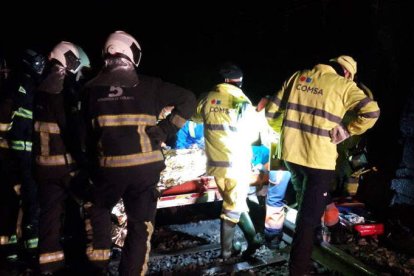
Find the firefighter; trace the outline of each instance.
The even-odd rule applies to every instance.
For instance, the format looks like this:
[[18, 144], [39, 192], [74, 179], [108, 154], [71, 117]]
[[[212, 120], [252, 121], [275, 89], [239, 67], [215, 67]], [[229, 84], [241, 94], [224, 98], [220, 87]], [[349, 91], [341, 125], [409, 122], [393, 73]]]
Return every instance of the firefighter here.
[[[285, 112], [281, 135], [281, 156], [292, 175], [292, 182], [304, 188], [302, 202], [299, 208], [295, 233], [293, 239], [289, 265], [290, 275], [304, 275], [307, 271], [314, 242], [314, 231], [319, 224], [326, 205], [326, 198], [329, 192], [329, 186], [335, 178], [335, 169], [337, 154], [336, 145], [346, 139], [351, 135], [358, 135], [363, 133], [374, 125], [379, 116], [379, 108], [376, 102], [367, 97], [361, 89], [352, 80], [357, 71], [355, 60], [349, 56], [340, 56], [326, 64], [317, 64], [313, 69], [296, 72], [285, 82], [280, 90], [265, 107], [268, 119], [271, 123], [280, 112]], [[341, 124], [343, 116], [349, 109], [354, 109], [358, 117], [347, 125]]]
[[12, 93], [12, 87], [10, 81], [10, 70], [4, 57], [0, 55], [0, 180], [0, 248], [2, 252], [9, 257], [17, 257], [8, 245], [15, 245], [17, 242], [16, 229], [17, 231], [17, 220], [19, 207], [18, 188], [11, 172], [14, 168], [13, 161], [10, 149], [9, 131], [12, 125], [13, 104]]
[[85, 162], [81, 147], [81, 143], [78, 139], [80, 135], [75, 127], [76, 123], [77, 106], [67, 100], [73, 93], [73, 84], [70, 80], [79, 69], [81, 65], [78, 48], [73, 43], [62, 41], [55, 46], [49, 55], [44, 77], [35, 93], [34, 118], [34, 134], [33, 153], [35, 161], [35, 178], [38, 184], [40, 212], [39, 225], [39, 258], [40, 270], [42, 274], [50, 274], [62, 269], [64, 265], [65, 257], [60, 240], [60, 235], [62, 227], [61, 218], [64, 211], [64, 203], [69, 194], [70, 182], [77, 171]]
[[23, 211], [22, 232], [24, 245], [27, 250], [32, 251], [37, 248], [38, 242], [38, 221], [39, 209], [37, 197], [37, 186], [34, 180], [32, 172], [32, 140], [33, 118], [32, 114], [33, 108], [35, 90], [40, 82], [42, 73], [44, 69], [46, 61], [45, 56], [31, 49], [27, 49], [23, 52], [22, 61], [22, 69], [15, 84], [12, 94], [13, 100], [13, 107], [14, 113], [12, 126], [9, 132], [12, 153], [17, 165], [17, 178], [21, 186], [22, 209]]
[[221, 216], [221, 257], [225, 260], [238, 253], [240, 249], [238, 245], [233, 245], [233, 241], [236, 225], [239, 225], [245, 236], [248, 246], [243, 256], [247, 257], [253, 255], [261, 243], [250, 217], [246, 200], [248, 194], [252, 171], [251, 169], [252, 151], [251, 145], [258, 137], [259, 130], [256, 131], [255, 112], [250, 100], [243, 92], [241, 88], [243, 77], [243, 73], [239, 67], [231, 63], [225, 63], [219, 70], [221, 82], [212, 89], [198, 104], [196, 118], [203, 120], [204, 124], [205, 147], [207, 158], [207, 174], [214, 176], [220, 193], [223, 198], [223, 203]]
[[[120, 275], [142, 275], [146, 274], [150, 248], [150, 241], [154, 228], [154, 221], [159, 193], [156, 188], [161, 172], [165, 167], [164, 160], [161, 150], [161, 144], [170, 135], [175, 135], [193, 113], [195, 108], [195, 96], [188, 90], [156, 78], [138, 74], [136, 70], [141, 60], [141, 48], [135, 38], [123, 31], [117, 31], [109, 35], [103, 48], [104, 58], [104, 66], [98, 75], [85, 85], [85, 99], [82, 103], [87, 124], [88, 154], [93, 161], [95, 189], [92, 198], [92, 203], [88, 209], [93, 237], [87, 249], [87, 255], [97, 269], [104, 271], [107, 267], [110, 255], [111, 241], [111, 223], [110, 216], [111, 210], [119, 200], [123, 199], [128, 220], [127, 228], [128, 234], [123, 248], [119, 269]], [[174, 106], [169, 115], [157, 123], [157, 117], [165, 106]]]

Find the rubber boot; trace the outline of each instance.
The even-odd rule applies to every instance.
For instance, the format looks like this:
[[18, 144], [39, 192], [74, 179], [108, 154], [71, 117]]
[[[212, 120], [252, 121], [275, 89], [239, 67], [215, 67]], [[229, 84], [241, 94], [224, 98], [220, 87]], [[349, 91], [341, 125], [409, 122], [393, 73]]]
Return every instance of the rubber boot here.
[[248, 212], [243, 212], [241, 215], [240, 219], [238, 224], [244, 235], [247, 241], [248, 245], [247, 249], [242, 254], [243, 258], [247, 258], [253, 255], [256, 251], [262, 244], [260, 237], [256, 234], [255, 228], [253, 223], [250, 217]]
[[233, 243], [235, 230], [236, 223], [231, 222], [231, 221], [221, 219], [221, 257], [225, 260], [240, 253], [241, 247], [242, 246], [238, 243]]

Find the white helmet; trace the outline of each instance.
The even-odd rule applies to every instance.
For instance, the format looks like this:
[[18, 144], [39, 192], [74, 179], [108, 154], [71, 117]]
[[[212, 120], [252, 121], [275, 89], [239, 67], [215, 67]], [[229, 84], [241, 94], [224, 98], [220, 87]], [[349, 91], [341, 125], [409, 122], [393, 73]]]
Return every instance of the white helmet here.
[[135, 66], [138, 66], [141, 58], [141, 48], [137, 41], [129, 34], [123, 31], [117, 31], [111, 34], [110, 34], [106, 41], [103, 51], [104, 55], [106, 54], [113, 55], [120, 54], [124, 56], [134, 63]]
[[73, 73], [76, 73], [81, 70], [85, 67], [86, 68], [91, 68], [90, 61], [87, 55], [83, 49], [78, 45], [76, 45], [77, 49], [79, 53], [79, 58], [80, 64], [76, 71]]
[[73, 73], [77, 72], [81, 64], [79, 57], [79, 52], [77, 46], [72, 43], [64, 41], [62, 41], [54, 47], [54, 49], [50, 52], [49, 56], [49, 60], [54, 59], [58, 61], [63, 65], [65, 69]]

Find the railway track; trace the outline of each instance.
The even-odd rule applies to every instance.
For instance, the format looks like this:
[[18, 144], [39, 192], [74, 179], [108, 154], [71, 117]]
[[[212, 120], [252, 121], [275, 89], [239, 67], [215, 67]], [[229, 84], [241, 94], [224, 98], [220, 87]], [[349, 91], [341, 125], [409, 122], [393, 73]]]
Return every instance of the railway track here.
[[[239, 275], [245, 272], [255, 275], [286, 275], [287, 271], [287, 261], [295, 225], [289, 219], [289, 214], [285, 224], [285, 230], [283, 238], [286, 247], [278, 252], [270, 250], [263, 246], [252, 259], [245, 260], [240, 257], [236, 257], [225, 263], [220, 260], [220, 244], [216, 241], [212, 243], [202, 244], [194, 247], [166, 252], [153, 252], [150, 258], [150, 267], [155, 265], [159, 268], [149, 275], [181, 275], [190, 273], [186, 275]], [[324, 275], [351, 275], [349, 276], [379, 275], [380, 273], [373, 268], [368, 266], [352, 256], [346, 253], [339, 248], [328, 243], [323, 243], [319, 246], [315, 246], [312, 256], [312, 259], [323, 267]], [[160, 274], [164, 267], [166, 267], [170, 274]], [[190, 231], [191, 226], [183, 226], [183, 231]], [[193, 232], [199, 232], [201, 228], [206, 227], [206, 225], [202, 225]], [[269, 274], [262, 271], [274, 271], [276, 274]], [[244, 249], [247, 245], [246, 243], [242, 243]], [[218, 235], [218, 232], [211, 234]]]

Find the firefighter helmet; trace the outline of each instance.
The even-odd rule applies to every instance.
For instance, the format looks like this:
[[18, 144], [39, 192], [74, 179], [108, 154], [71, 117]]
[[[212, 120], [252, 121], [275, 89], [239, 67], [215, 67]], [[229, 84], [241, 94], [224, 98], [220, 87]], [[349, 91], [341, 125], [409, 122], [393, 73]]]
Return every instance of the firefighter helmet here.
[[79, 56], [79, 52], [77, 46], [72, 43], [64, 41], [62, 41], [54, 47], [54, 49], [50, 52], [49, 56], [49, 60], [55, 59], [56, 60], [60, 62], [65, 68], [67, 70], [73, 73], [77, 72], [78, 71], [81, 64], [81, 62]]
[[336, 62], [339, 64], [349, 72], [351, 80], [353, 80], [357, 72], [357, 62], [350, 56], [342, 55], [338, 57], [330, 60], [330, 61], [335, 62]]
[[74, 73], [76, 73], [84, 68], [91, 68], [90, 61], [87, 55], [83, 49], [80, 46], [76, 45], [77, 48], [79, 53], [79, 58], [80, 64], [79, 66]]
[[23, 54], [22, 60], [24, 67], [31, 72], [33, 72], [38, 75], [41, 75], [45, 67], [46, 61], [46, 57], [42, 54], [39, 53], [32, 49], [26, 49]]
[[133, 62], [136, 67], [138, 66], [141, 58], [141, 48], [139, 44], [134, 37], [127, 33], [123, 31], [117, 31], [111, 34], [110, 34], [105, 43], [103, 51], [103, 55], [120, 55], [125, 57], [132, 62]]

